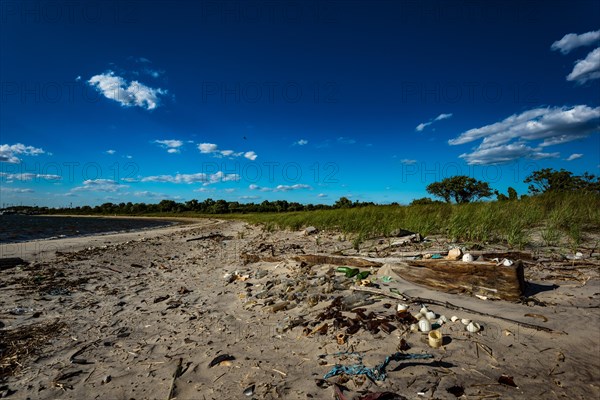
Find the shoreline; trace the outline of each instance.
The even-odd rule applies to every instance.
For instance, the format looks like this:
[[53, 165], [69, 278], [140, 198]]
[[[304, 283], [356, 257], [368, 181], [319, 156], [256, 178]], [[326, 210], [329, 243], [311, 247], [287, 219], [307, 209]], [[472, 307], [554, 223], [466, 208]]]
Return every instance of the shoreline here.
[[105, 246], [111, 244], [116, 244], [144, 238], [153, 238], [176, 232], [180, 230], [192, 229], [202, 225], [202, 220], [195, 220], [184, 218], [169, 218], [173, 223], [167, 226], [151, 227], [126, 231], [94, 233], [83, 235], [64, 237], [40, 239], [35, 239], [26, 241], [6, 243], [0, 243], [0, 258], [17, 257], [29, 262], [39, 262], [43, 260], [47, 260], [50, 253], [54, 252], [77, 251], [90, 247]]

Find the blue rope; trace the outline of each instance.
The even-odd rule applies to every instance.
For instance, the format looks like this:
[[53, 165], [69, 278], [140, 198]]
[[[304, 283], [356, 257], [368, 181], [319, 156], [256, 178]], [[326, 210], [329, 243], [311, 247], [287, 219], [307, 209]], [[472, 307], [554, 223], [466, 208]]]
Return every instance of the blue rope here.
[[426, 359], [433, 358], [433, 355], [429, 354], [407, 354], [398, 352], [388, 356], [387, 356], [384, 362], [372, 368], [368, 368], [361, 363], [349, 366], [339, 365], [334, 366], [323, 378], [326, 379], [340, 374], [355, 375], [365, 375], [374, 381], [382, 381], [386, 379], [386, 368], [391, 361], [399, 361], [411, 359]]

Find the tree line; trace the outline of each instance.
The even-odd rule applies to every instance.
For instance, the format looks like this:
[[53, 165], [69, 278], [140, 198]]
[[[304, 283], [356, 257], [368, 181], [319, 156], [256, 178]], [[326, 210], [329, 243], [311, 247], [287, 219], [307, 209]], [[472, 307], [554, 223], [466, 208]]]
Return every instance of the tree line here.
[[[124, 202], [118, 204], [109, 202], [94, 207], [88, 206], [69, 208], [28, 207], [28, 206], [11, 207], [10, 211], [31, 214], [54, 214], [63, 213], [87, 215], [91, 214], [114, 215], [135, 215], [172, 213], [177, 214], [189, 213], [206, 214], [251, 213], [305, 211], [362, 207], [376, 205], [372, 202], [352, 201], [346, 197], [341, 197], [333, 205], [315, 204], [304, 204], [282, 200], [270, 201], [266, 200], [260, 203], [241, 203], [236, 201], [214, 200], [210, 198], [200, 201], [195, 199], [184, 202], [177, 202], [173, 200], [163, 200], [155, 204]], [[446, 178], [427, 186], [426, 192], [442, 200], [437, 200], [426, 197], [412, 201], [410, 205], [422, 205], [440, 203], [465, 203], [495, 196], [498, 201], [518, 200], [519, 196], [514, 188], [509, 187], [506, 194], [493, 190], [488, 183], [463, 175]], [[558, 171], [548, 168], [535, 171], [523, 181], [528, 184], [529, 195], [540, 195], [549, 192], [561, 192], [584, 191], [600, 194], [600, 178], [586, 172], [579, 176], [563, 169]], [[520, 195], [521, 199], [528, 195]], [[397, 202], [390, 205], [399, 205]]]

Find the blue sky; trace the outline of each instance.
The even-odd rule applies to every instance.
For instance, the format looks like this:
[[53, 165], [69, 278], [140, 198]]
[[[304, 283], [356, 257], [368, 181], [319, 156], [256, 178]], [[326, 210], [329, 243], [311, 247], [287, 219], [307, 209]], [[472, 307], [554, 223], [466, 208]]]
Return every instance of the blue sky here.
[[505, 192], [509, 185], [526, 193], [525, 177], [534, 170], [547, 167], [598, 174], [600, 162], [600, 3], [594, 1], [462, 2], [413, 1], [291, 2], [251, 1], [150, 2], [4, 2], [0, 5], [0, 203], [57, 206], [128, 202], [157, 202], [164, 198], [180, 201], [209, 198], [243, 202], [282, 199], [307, 203], [331, 203], [343, 195], [361, 201], [406, 203], [427, 195], [424, 188], [432, 182], [460, 173], [489, 181], [493, 187]]

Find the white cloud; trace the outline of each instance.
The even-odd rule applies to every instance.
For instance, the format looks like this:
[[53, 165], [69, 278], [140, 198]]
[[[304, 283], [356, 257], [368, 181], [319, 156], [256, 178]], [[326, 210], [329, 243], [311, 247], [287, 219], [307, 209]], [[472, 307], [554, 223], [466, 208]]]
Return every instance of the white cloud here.
[[405, 165], [413, 165], [417, 163], [417, 160], [409, 159], [404, 159], [400, 160], [400, 162]]
[[[583, 105], [578, 105], [571, 107], [553, 107], [532, 109], [517, 115], [513, 115], [497, 123], [469, 130], [460, 134], [457, 138], [449, 140], [449, 145], [459, 145], [483, 139], [479, 146], [470, 153], [460, 155], [470, 164], [495, 164], [509, 162], [524, 157], [537, 159], [541, 158], [558, 157], [559, 153], [545, 153], [540, 150], [547, 147], [587, 137], [591, 134], [599, 131], [600, 107], [593, 108]], [[527, 145], [526, 142], [537, 142], [533, 146]]]
[[293, 143], [293, 145], [303, 146], [307, 144], [308, 144], [308, 140], [302, 139], [299, 140]]
[[73, 188], [70, 192], [88, 191], [107, 192], [117, 192], [130, 186], [124, 185], [117, 182], [113, 180], [105, 179], [95, 179], [93, 180], [87, 180], [83, 181], [83, 186]]
[[206, 185], [219, 182], [236, 181], [240, 180], [240, 176], [237, 174], [226, 174], [221, 171], [213, 174], [200, 173], [190, 174], [162, 175], [145, 177], [140, 180], [143, 182], [150, 182], [173, 183], [179, 184], [186, 183], [184, 184], [202, 183]]
[[20, 181], [43, 180], [49, 180], [54, 181], [63, 179], [60, 175], [47, 174], [25, 173], [12, 174], [12, 173], [0, 172], [0, 177], [1, 177], [8, 181], [12, 181], [16, 180]]
[[34, 192], [34, 190], [27, 188], [16, 188], [0, 187], [0, 192], [7, 193], [30, 193]]
[[466, 153], [459, 156], [466, 160], [469, 165], [490, 165], [506, 163], [522, 158], [542, 159], [545, 158], [555, 158], [559, 157], [559, 153], [544, 153], [539, 151], [539, 149], [535, 149], [528, 146], [523, 143], [512, 143], [514, 144], [501, 145], [489, 148], [479, 148], [470, 153]]
[[12, 145], [4, 144], [0, 145], [0, 162], [14, 163], [16, 164], [21, 162], [21, 159], [17, 155], [35, 156], [47, 153], [42, 149], [31, 146], [27, 146], [21, 143], [17, 143]]
[[170, 199], [174, 197], [172, 196], [164, 193], [148, 191], [137, 191], [133, 193], [134, 196], [139, 197], [144, 197], [156, 199]]
[[253, 151], [249, 151], [245, 153], [244, 156], [246, 158], [253, 161], [256, 160], [257, 156], [257, 154]]
[[480, 147], [485, 148], [507, 143], [514, 139], [527, 140], [544, 140], [542, 147], [558, 143], [557, 138], [561, 143], [587, 136], [598, 129], [598, 120], [600, 116], [600, 107], [592, 108], [585, 105], [578, 105], [571, 107], [555, 107], [541, 108], [529, 110], [517, 115], [513, 115], [500, 122], [478, 128], [472, 129], [462, 133], [457, 138], [449, 140], [449, 145], [458, 145], [474, 141], [480, 138], [484, 139]]
[[578, 83], [582, 84], [588, 81], [600, 78], [600, 48], [597, 48], [591, 52], [587, 55], [585, 59], [581, 60], [577, 60], [570, 74], [566, 77], [567, 81], [575, 81]]
[[328, 197], [328, 195], [323, 193], [319, 193], [317, 196], [317, 197], [322, 198]]
[[[513, 115], [500, 122], [464, 132], [456, 138], [449, 141], [449, 145], [458, 145], [467, 143], [484, 138], [479, 147], [469, 154], [460, 155], [470, 164], [495, 164], [509, 162], [524, 157], [537, 159], [551, 157], [558, 157], [558, 153], [541, 153], [542, 148], [586, 137], [593, 132], [598, 130], [598, 118], [600, 118], [600, 107], [593, 109], [583, 105], [569, 108], [565, 107], [543, 108], [529, 110], [517, 115]], [[541, 141], [536, 148], [526, 145], [526, 141]], [[518, 143], [509, 143], [514, 140], [518, 140]]]
[[112, 155], [116, 153], [116, 151], [112, 149], [110, 149], [106, 151], [107, 154]]
[[208, 154], [213, 153], [217, 151], [218, 147], [216, 144], [208, 143], [202, 143], [198, 145], [198, 149], [199, 149], [201, 153]]
[[102, 74], [92, 76], [88, 81], [88, 84], [93, 87], [107, 98], [119, 102], [123, 107], [137, 106], [149, 110], [157, 108], [160, 104], [160, 96], [167, 94], [167, 91], [159, 88], [152, 88], [137, 81], [133, 81], [129, 82], [124, 78], [115, 75], [112, 70]]
[[261, 198], [261, 196], [251, 195], [247, 195], [243, 196], [240, 196], [239, 199], [244, 200], [256, 200]]
[[562, 39], [554, 42], [551, 46], [551, 50], [560, 50], [564, 54], [568, 54], [572, 50], [579, 47], [592, 45], [600, 41], [600, 30], [592, 31], [581, 34], [570, 33], [565, 35]]
[[451, 113], [449, 113], [445, 114], [443, 113], [439, 115], [433, 120], [435, 121], [439, 121], [450, 118], [454, 115]]
[[228, 189], [224, 189], [224, 192], [228, 193], [232, 193], [236, 191], [236, 189], [234, 188], [226, 188]]
[[432, 124], [432, 122], [427, 122], [429, 123], [421, 123], [415, 128], [417, 132], [418, 130], [419, 132], [424, 130], [424, 128]]
[[574, 153], [569, 156], [569, 157], [564, 160], [567, 161], [572, 161], [583, 157], [583, 154], [578, 153]]
[[421, 123], [414, 129], [419, 132], [420, 132], [424, 130], [427, 127], [433, 124], [434, 122], [443, 120], [451, 118], [454, 115], [451, 113], [441, 113], [436, 117], [428, 122], [422, 123]]
[[180, 147], [182, 147], [184, 143], [183, 142], [179, 140], [175, 140], [171, 139], [172, 140], [154, 140], [153, 143], [159, 144], [161, 147], [167, 149], [167, 152], [171, 154], [175, 154], [180, 152]]
[[243, 156], [248, 159], [254, 161], [258, 156], [254, 151], [240, 152], [236, 152], [232, 150], [220, 150], [217, 144], [211, 143], [202, 143], [198, 145], [198, 148], [202, 154], [212, 154], [216, 157], [238, 157]]
[[308, 189], [312, 190], [313, 188], [309, 185], [304, 184], [284, 185], [279, 185], [274, 188], [266, 187], [262, 187], [255, 184], [250, 184], [249, 187], [250, 190], [256, 190], [264, 192], [284, 192], [296, 190]]

